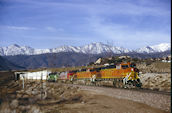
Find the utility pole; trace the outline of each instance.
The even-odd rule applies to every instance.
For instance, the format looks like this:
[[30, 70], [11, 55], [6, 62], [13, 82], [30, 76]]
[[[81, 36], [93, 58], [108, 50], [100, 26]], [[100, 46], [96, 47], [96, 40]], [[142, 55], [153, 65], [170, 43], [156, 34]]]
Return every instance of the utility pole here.
[[24, 88], [24, 79], [25, 79], [24, 75], [22, 75], [23, 79], [23, 90]]
[[43, 74], [41, 72], [41, 99], [43, 99], [43, 82], [42, 77], [43, 79]]

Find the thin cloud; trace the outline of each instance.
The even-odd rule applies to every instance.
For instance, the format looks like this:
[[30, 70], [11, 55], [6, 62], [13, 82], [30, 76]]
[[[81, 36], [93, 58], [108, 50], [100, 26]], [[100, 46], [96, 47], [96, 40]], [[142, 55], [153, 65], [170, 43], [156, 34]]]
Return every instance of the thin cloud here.
[[48, 26], [44, 28], [47, 30], [53, 32], [63, 32], [65, 30], [61, 28], [50, 27], [52, 26]]
[[[160, 43], [161, 41], [165, 42], [169, 42], [170, 40], [170, 34], [162, 31], [150, 30], [140, 30], [134, 27], [133, 29], [132, 27], [125, 25], [111, 23], [111, 24], [104, 23], [104, 18], [94, 17], [89, 19], [89, 25], [93, 32], [94, 32], [98, 35], [97, 36], [101, 37], [105, 40], [111, 40], [115, 42], [119, 42], [121, 45], [125, 46], [127, 44], [128, 46], [130, 42], [130, 47], [134, 48], [136, 46], [143, 45], [147, 45], [147, 43]], [[133, 43], [138, 43], [133, 45], [132, 45]]]
[[[81, 10], [92, 15], [98, 14], [109, 14], [109, 15], [113, 14], [117, 14], [134, 15], [150, 15], [154, 16], [169, 15], [170, 17], [170, 11], [162, 6], [160, 5], [163, 3], [157, 3], [153, 1], [155, 0], [143, 1], [139, 0], [139, 2], [138, 3], [134, 3], [138, 1], [124, 1], [116, 0], [115, 2], [112, 0], [102, 0], [96, 1], [96, 0], [84, 2], [85, 1], [70, 1], [66, 2], [52, 1], [45, 1], [39, 0], [35, 1], [29, 0], [31, 1], [21, 0], [14, 0], [19, 3], [24, 3], [31, 4], [27, 7], [35, 7], [36, 6], [38, 8], [46, 8], [47, 11], [51, 11], [61, 9], [68, 10], [72, 9], [76, 9]], [[169, 8], [170, 10], [170, 6], [169, 4]], [[11, 2], [13, 1], [8, 1]], [[24, 6], [26, 7], [28, 6]]]
[[[148, 1], [150, 2], [142, 2], [144, 1], [139, 2], [139, 4], [134, 3], [134, 1], [122, 1], [118, 0], [114, 2], [115, 1], [109, 0], [110, 1], [104, 0], [100, 0], [99, 2], [95, 1], [89, 2], [90, 1], [84, 2], [78, 2], [74, 1], [68, 2], [54, 2], [50, 1], [46, 2], [41, 0], [42, 1], [31, 1], [30, 3], [39, 5], [41, 7], [51, 7], [50, 9], [46, 9], [48, 10], [64, 8], [65, 6], [65, 9], [78, 9], [86, 12], [92, 14], [118, 14], [135, 15], [148, 15], [157, 16], [166, 15], [170, 15], [170, 11], [167, 9], [166, 11], [166, 8], [162, 8], [160, 5], [160, 2], [159, 4], [150, 0]], [[169, 7], [170, 9], [170, 6]]]
[[5, 26], [6, 28], [16, 30], [34, 30], [36, 28], [31, 27], [19, 26]]
[[[84, 42], [89, 42], [89, 40], [94, 40], [95, 42], [99, 42], [99, 40], [112, 40], [120, 44], [125, 47], [126, 42], [128, 46], [136, 46], [136, 44], [133, 45], [133, 43], [137, 42], [137, 47], [141, 46], [146, 42], [156, 43], [159, 42], [169, 42], [170, 38], [170, 18], [171, 14], [170, 7], [170, 1], [150, 0], [93, 0], [89, 1], [83, 0], [57, 0], [59, 1], [51, 0], [3, 0], [9, 5], [4, 5], [0, 6], [1, 7], [6, 7], [0, 12], [3, 21], [0, 21], [0, 25], [11, 25], [12, 21], [16, 26], [8, 26], [1, 29], [0, 33], [5, 37], [13, 37], [17, 39], [19, 34], [22, 36], [27, 36], [34, 37], [32, 39], [44, 36], [46, 44], [51, 42], [46, 41], [46, 38], [48, 38], [54, 42], [58, 42], [60, 40], [65, 41], [72, 40], [76, 40], [80, 43], [83, 43], [85, 39], [84, 37], [90, 37]], [[35, 30], [34, 32], [30, 30]], [[9, 31], [11, 32], [9, 35]]]

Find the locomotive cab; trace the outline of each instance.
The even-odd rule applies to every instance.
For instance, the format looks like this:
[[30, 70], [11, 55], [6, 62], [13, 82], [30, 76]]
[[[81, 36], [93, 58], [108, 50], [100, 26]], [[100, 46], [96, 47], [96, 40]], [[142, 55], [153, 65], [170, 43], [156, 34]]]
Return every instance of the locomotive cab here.
[[69, 71], [67, 75], [67, 79], [71, 81], [76, 78], [76, 73], [80, 70], [72, 70], [74, 71]]
[[58, 78], [58, 76], [59, 76], [57, 72], [53, 72], [55, 73], [49, 73], [48, 76], [48, 81], [51, 82], [56, 82]]
[[127, 85], [127, 88], [129, 83], [130, 86], [128, 87], [132, 86], [141, 87], [142, 84], [141, 84], [139, 76], [139, 71], [136, 67], [136, 64], [135, 63], [131, 63], [127, 62], [129, 63], [121, 63], [121, 68], [125, 73], [124, 74], [125, 76], [123, 80], [125, 85]]
[[135, 63], [131, 63], [130, 66], [131, 67], [136, 68], [136, 64]]

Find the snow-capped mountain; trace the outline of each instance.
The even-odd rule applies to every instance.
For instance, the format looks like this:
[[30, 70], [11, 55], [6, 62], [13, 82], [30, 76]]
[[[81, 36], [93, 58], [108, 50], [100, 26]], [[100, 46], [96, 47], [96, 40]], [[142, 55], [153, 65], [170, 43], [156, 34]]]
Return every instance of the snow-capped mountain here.
[[150, 46], [154, 51], [158, 52], [162, 52], [168, 50], [169, 50], [171, 49], [171, 45], [168, 43], [160, 43], [162, 44], [151, 46]]
[[20, 46], [16, 44], [11, 45], [6, 47], [1, 47], [0, 50], [0, 55], [4, 56], [7, 55], [17, 55], [22, 54], [29, 55], [33, 55], [34, 53], [34, 49], [30, 47], [26, 46]]
[[130, 52], [130, 50], [120, 47], [111, 46], [106, 44], [100, 43], [91, 43], [91, 44], [83, 46], [82, 48], [81, 46], [81, 51], [82, 53], [97, 54], [108, 52], [117, 53], [117, 54]]
[[162, 52], [169, 50], [171, 50], [171, 46], [170, 43], [162, 43], [160, 44], [151, 46], [147, 46], [142, 48], [136, 49], [135, 52], [140, 53], [149, 53]]
[[106, 44], [100, 43], [92, 43], [87, 45], [79, 47], [69, 46], [62, 46], [57, 48], [47, 49], [36, 49], [26, 46], [20, 46], [16, 44], [5, 47], [0, 47], [0, 54], [1, 56], [16, 55], [32, 55], [48, 53], [68, 52], [84, 53], [89, 54], [98, 54], [108, 52], [117, 53], [115, 54], [126, 53], [133, 52], [142, 53], [146, 53], [163, 52], [169, 50], [171, 50], [171, 47], [169, 43], [162, 43], [158, 45], [150, 46], [148, 46], [134, 50], [130, 50], [125, 48], [120, 47], [112, 46]]

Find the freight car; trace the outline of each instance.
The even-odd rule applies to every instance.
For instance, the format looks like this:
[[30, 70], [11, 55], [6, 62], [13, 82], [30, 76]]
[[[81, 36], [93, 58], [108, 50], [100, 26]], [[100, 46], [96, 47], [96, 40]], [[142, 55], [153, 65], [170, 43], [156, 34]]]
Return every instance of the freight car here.
[[112, 65], [104, 67], [89, 69], [84, 69], [77, 71], [76, 72], [69, 75], [68, 78], [71, 82], [76, 83], [80, 83], [88, 85], [92, 84], [97, 85], [102, 85], [104, 83], [112, 83], [114, 87], [121, 87], [128, 88], [141, 87], [142, 84], [141, 83], [139, 77], [139, 71], [134, 63], [129, 63], [123, 63], [115, 65]]

